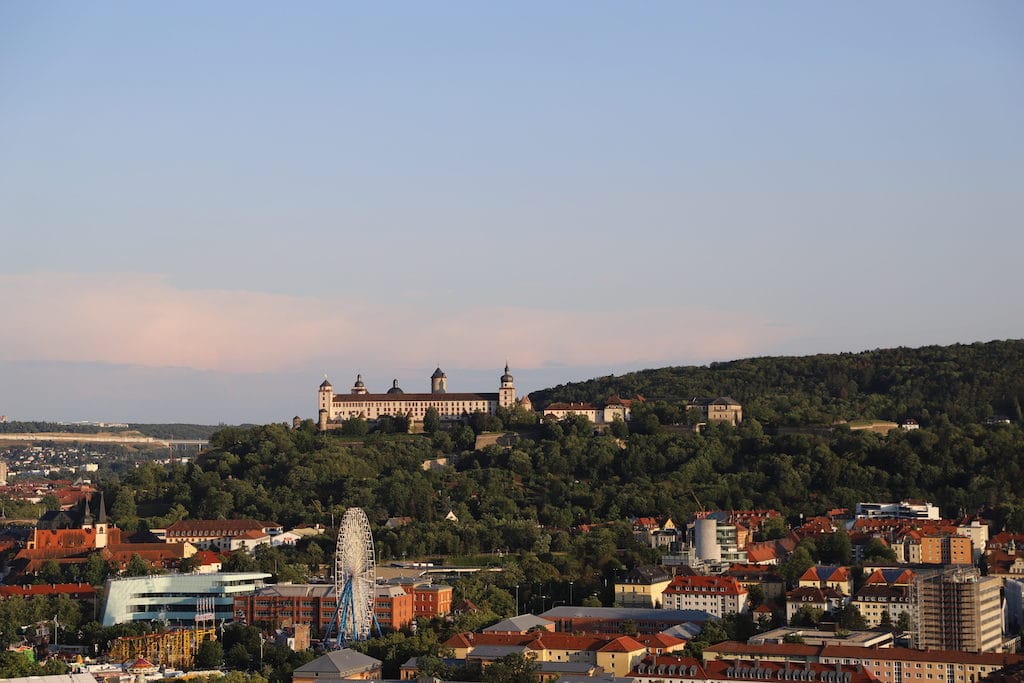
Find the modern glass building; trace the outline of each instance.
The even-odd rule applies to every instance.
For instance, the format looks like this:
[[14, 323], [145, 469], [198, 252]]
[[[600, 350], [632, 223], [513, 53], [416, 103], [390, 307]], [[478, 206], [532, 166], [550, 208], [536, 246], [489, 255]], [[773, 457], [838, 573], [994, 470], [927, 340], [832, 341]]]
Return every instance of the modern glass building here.
[[237, 573], [173, 574], [111, 579], [106, 584], [106, 598], [102, 621], [104, 626], [127, 622], [160, 620], [173, 624], [193, 624], [199, 612], [209, 613], [208, 603], [201, 608], [201, 599], [213, 599], [213, 617], [218, 621], [234, 619], [234, 600], [236, 596], [248, 595], [263, 587], [270, 574], [258, 572], [235, 572]]

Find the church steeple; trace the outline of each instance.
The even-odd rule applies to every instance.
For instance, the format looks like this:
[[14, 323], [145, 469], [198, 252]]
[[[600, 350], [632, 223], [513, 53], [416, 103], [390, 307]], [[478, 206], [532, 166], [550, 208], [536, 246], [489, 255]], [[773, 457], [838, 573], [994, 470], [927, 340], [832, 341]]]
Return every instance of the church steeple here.
[[109, 544], [107, 515], [103, 493], [101, 490], [97, 517], [97, 521], [95, 526], [96, 534], [96, 548], [104, 548]]
[[91, 511], [91, 496], [83, 500], [83, 513], [81, 527], [84, 529], [93, 529], [93, 519]]
[[100, 495], [99, 507], [97, 521], [100, 524], [107, 524], [107, 514], [105, 506], [104, 495], [101, 490]]

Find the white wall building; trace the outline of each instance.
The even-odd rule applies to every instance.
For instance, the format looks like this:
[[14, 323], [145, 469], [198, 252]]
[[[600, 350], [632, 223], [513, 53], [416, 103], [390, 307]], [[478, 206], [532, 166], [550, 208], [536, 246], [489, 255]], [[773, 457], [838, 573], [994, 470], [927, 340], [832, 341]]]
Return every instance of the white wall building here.
[[462, 420], [476, 411], [494, 415], [499, 407], [510, 408], [516, 406], [516, 393], [514, 382], [506, 363], [504, 374], [500, 378], [498, 393], [447, 393], [447, 375], [438, 367], [431, 377], [431, 393], [405, 393], [398, 385], [398, 379], [393, 381], [393, 386], [384, 393], [369, 393], [359, 374], [349, 394], [335, 394], [329, 381], [325, 380], [318, 389], [318, 425], [321, 430], [329, 429], [350, 417], [374, 420], [384, 416], [406, 415], [412, 422], [422, 422], [426, 411], [432, 407], [438, 411], [441, 420], [450, 422]]
[[905, 519], [918, 519], [937, 520], [941, 518], [939, 508], [926, 501], [902, 501], [898, 503], [857, 503], [856, 508], [856, 518], [874, 518], [879, 517]]
[[233, 573], [190, 574], [173, 574], [111, 579], [106, 582], [106, 598], [102, 620], [104, 626], [134, 621], [165, 620], [172, 623], [193, 623], [199, 598], [214, 598], [214, 612], [218, 620], [233, 620], [234, 596], [251, 594], [263, 586], [271, 574], [256, 572], [237, 572]]

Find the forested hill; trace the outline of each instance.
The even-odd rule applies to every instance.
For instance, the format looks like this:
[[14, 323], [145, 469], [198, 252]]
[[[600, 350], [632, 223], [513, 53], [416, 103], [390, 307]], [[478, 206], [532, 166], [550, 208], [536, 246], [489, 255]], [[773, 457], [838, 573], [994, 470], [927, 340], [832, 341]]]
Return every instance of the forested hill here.
[[126, 427], [102, 426], [91, 424], [75, 424], [39, 421], [13, 421], [0, 423], [0, 433], [30, 434], [35, 433], [62, 433], [85, 434], [136, 432], [159, 439], [207, 439], [218, 430], [226, 425], [208, 425], [177, 423], [166, 423], [152, 424], [132, 423]]
[[957, 423], [981, 421], [994, 415], [1004, 415], [1015, 421], [1021, 421], [1024, 398], [1024, 339], [982, 343], [872, 350], [858, 353], [824, 354], [800, 357], [762, 357], [698, 366], [673, 367], [645, 370], [618, 376], [608, 376], [533, 392], [530, 397], [537, 409], [555, 401], [599, 401], [616, 394], [628, 399], [639, 394], [649, 400], [677, 404], [698, 396], [731, 396], [744, 406], [744, 415], [767, 425], [827, 424], [838, 420], [879, 419], [897, 421], [912, 417], [927, 426], [940, 414]]

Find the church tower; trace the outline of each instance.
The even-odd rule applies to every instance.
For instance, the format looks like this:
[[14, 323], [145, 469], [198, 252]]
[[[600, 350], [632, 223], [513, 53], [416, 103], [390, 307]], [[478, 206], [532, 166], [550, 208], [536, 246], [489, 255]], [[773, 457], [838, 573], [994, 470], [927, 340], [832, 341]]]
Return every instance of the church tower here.
[[445, 373], [438, 367], [431, 376], [431, 394], [445, 394], [447, 391], [447, 379]]
[[511, 408], [515, 405], [516, 399], [516, 394], [513, 377], [510, 375], [508, 363], [505, 364], [504, 374], [500, 377], [499, 399], [498, 403], [500, 407], [507, 408]]
[[108, 533], [108, 523], [103, 492], [101, 490], [100, 495], [99, 507], [95, 525], [96, 537], [96, 548], [106, 548], [109, 542]]

